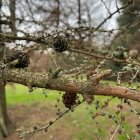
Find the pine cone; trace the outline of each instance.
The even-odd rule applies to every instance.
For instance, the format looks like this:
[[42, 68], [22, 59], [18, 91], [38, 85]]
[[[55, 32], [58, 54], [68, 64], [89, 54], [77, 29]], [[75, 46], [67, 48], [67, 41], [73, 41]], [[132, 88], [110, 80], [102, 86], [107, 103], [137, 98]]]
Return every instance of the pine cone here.
[[[29, 67], [28, 66], [29, 62], [30, 63], [28, 54], [23, 52], [18, 52], [11, 54], [11, 55], [4, 58], [3, 60], [5, 64], [9, 64], [10, 67], [21, 68]], [[18, 60], [18, 63], [14, 64], [16, 65], [11, 65], [12, 62], [16, 60]]]
[[62, 100], [65, 106], [65, 107], [70, 109], [72, 106], [76, 104], [77, 94], [76, 93], [66, 92], [65, 93], [62, 97], [64, 99]]
[[62, 37], [58, 37], [54, 39], [53, 48], [56, 52], [61, 52], [59, 53], [66, 51], [68, 49], [68, 45], [67, 41], [63, 38]]

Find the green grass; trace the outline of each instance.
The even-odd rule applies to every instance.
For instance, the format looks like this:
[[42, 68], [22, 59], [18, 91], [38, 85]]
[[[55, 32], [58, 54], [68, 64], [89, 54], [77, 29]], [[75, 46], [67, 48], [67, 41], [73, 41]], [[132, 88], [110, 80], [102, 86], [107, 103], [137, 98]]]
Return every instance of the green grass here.
[[[45, 95], [43, 89], [37, 88], [36, 88], [31, 92], [28, 91], [28, 87], [18, 84], [13, 85], [15, 86], [10, 86], [8, 83], [6, 86], [6, 95], [8, 107], [9, 105], [18, 104], [30, 104], [36, 102], [47, 101], [45, 100], [50, 101], [55, 101], [57, 97], [60, 97], [59, 92], [54, 90], [49, 90], [45, 89]], [[102, 102], [106, 100], [109, 97], [96, 96], [95, 99], [102, 101]], [[118, 100], [114, 100], [114, 104], [118, 103]], [[47, 95], [47, 99], [46, 97]]]
[[[48, 100], [52, 100], [52, 101], [56, 99], [59, 96], [57, 91], [55, 91], [45, 90], [46, 94], [42, 94], [44, 93], [43, 90], [38, 88], [33, 90], [33, 92], [29, 92], [27, 87], [24, 86], [19, 84], [15, 84], [14, 87], [13, 87], [9, 85], [6, 86], [6, 93], [7, 103], [8, 105], [19, 104], [30, 104], [35, 102], [46, 101], [46, 99]], [[47, 99], [46, 97], [47, 94]]]
[[[93, 140], [93, 136], [96, 139], [100, 137], [101, 140], [110, 135], [110, 132], [106, 131], [111, 128], [114, 124], [115, 128], [118, 126], [111, 120], [107, 118], [103, 117], [98, 117], [98, 118], [94, 120], [91, 118], [91, 114], [94, 113], [96, 113], [95, 105], [94, 104], [90, 105], [88, 105], [85, 103], [76, 108], [74, 112], [75, 113], [69, 113], [66, 118], [68, 122], [67, 126], [70, 132], [71, 139], [82, 140]], [[15, 84], [15, 86], [14, 88], [9, 85], [6, 86], [6, 94], [8, 106], [16, 105], [17, 104], [24, 104], [29, 105], [35, 103], [46, 102], [46, 104], [52, 103], [55, 104], [56, 102], [56, 98], [61, 96], [58, 91], [50, 90], [45, 90], [46, 94], [47, 92], [47, 99], [43, 93], [43, 90], [38, 88], [33, 90], [33, 92], [29, 92], [27, 87], [23, 86], [24, 85]], [[121, 102], [116, 98], [115, 97], [109, 105], [109, 110], [111, 114], [115, 114], [115, 110], [117, 109], [117, 104]], [[130, 135], [133, 135], [131, 127], [132, 127], [130, 123], [125, 123], [124, 126], [127, 132], [129, 132]], [[95, 100], [99, 100], [101, 103], [102, 104], [109, 98], [107, 97], [97, 96], [96, 95]], [[120, 135], [119, 137], [118, 135], [118, 140], [125, 140], [127, 139], [125, 135]], [[128, 110], [127, 110], [124, 112], [126, 117], [132, 115], [133, 118], [133, 116], [132, 113], [128, 112]], [[115, 85], [115, 82], [111, 82], [108, 84]], [[78, 131], [73, 131], [73, 129], [75, 129]], [[102, 81], [105, 83], [108, 81]], [[98, 122], [99, 124], [96, 123]]]

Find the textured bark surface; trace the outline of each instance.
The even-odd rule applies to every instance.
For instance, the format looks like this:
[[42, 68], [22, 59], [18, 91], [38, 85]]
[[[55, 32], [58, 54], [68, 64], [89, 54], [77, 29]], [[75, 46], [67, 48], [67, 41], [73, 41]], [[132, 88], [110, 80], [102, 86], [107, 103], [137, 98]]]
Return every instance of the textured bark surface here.
[[[2, 72], [3, 73], [1, 69], [0, 71], [0, 140], [4, 137], [8, 136], [9, 131], [10, 133], [10, 129], [12, 126], [10, 120], [7, 113], [6, 95], [5, 94], [5, 86], [3, 80], [3, 76]], [[13, 0], [10, 0], [10, 6], [9, 4], [11, 16], [9, 17], [11, 17], [10, 19], [11, 23], [10, 21], [10, 27], [12, 31], [13, 35], [16, 35], [15, 17], [15, 2], [17, 1]], [[4, 43], [2, 42], [0, 42], [0, 61], [2, 60], [4, 53]], [[2, 0], [0, 0], [0, 12], [1, 10], [2, 4]], [[0, 26], [0, 33], [2, 33], [1, 23]], [[1, 16], [0, 14], [0, 18], [1, 20]]]
[[22, 84], [26, 86], [32, 87], [36, 87], [49, 89], [56, 90], [74, 92], [76, 92], [80, 94], [91, 94], [96, 95], [111, 96], [124, 98], [129, 99], [140, 102], [140, 91], [135, 90], [131, 90], [131, 89], [119, 86], [112, 86], [100, 84], [101, 83], [97, 84], [100, 78], [98, 77], [104, 77], [100, 75], [97, 75], [95, 79], [83, 82], [79, 82], [74, 80], [70, 80], [70, 79], [64, 77], [52, 78], [52, 76], [47, 74], [36, 73], [28, 72], [24, 70], [9, 69], [5, 69], [4, 76], [6, 81], [11, 82]]
[[[2, 138], [8, 135], [8, 131], [10, 127], [9, 128], [10, 124], [9, 117], [8, 118], [7, 109], [6, 99], [5, 90], [5, 86], [3, 82], [2, 70], [0, 70], [0, 140], [2, 140]], [[0, 61], [2, 60], [4, 53], [4, 43], [2, 42], [0, 42]], [[1, 12], [2, 1], [3, 0], [0, 0], [0, 10]], [[0, 26], [0, 33], [2, 32], [1, 25]], [[1, 16], [0, 14], [0, 18], [1, 20]]]
[[[4, 136], [6, 136], [8, 134], [7, 131], [7, 126], [6, 122], [8, 118], [7, 115], [6, 100], [5, 93], [5, 89], [2, 79], [2, 73], [1, 73], [2, 71], [0, 70], [0, 140], [2, 140]], [[0, 60], [2, 59], [3, 55], [4, 47], [3, 49], [3, 44], [4, 43], [0, 42]], [[2, 0], [0, 0], [0, 12], [1, 10], [2, 4]], [[1, 28], [1, 24], [0, 27], [0, 33], [2, 32]], [[1, 20], [1, 16], [0, 14], [0, 18]]]
[[[5, 94], [5, 87], [3, 81], [2, 72], [0, 69], [0, 132], [1, 138], [2, 140], [2, 136], [7, 136], [8, 134], [8, 128], [7, 130], [9, 123], [9, 119], [7, 113], [6, 97]], [[3, 48], [1, 45], [0, 58], [1, 61], [3, 54], [3, 49], [1, 48]]]

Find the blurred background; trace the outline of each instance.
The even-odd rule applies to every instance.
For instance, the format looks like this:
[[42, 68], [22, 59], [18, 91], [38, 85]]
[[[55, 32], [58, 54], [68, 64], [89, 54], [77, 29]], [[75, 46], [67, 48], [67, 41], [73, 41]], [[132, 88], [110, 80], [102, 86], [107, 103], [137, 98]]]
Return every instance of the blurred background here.
[[[140, 61], [139, 55], [140, 51], [140, 42], [139, 38], [140, 34], [140, 27], [139, 23], [140, 19], [140, 1], [138, 0], [131, 1], [127, 0], [45, 0], [0, 0], [0, 61], [4, 57], [17, 50], [28, 51], [30, 58], [30, 63], [26, 71], [47, 73], [51, 69], [53, 72], [56, 68], [61, 67], [64, 69], [63, 73], [69, 78], [80, 81], [88, 80], [93, 70], [97, 72], [106, 69], [113, 69], [113, 74], [101, 82], [107, 85], [115, 85], [119, 83], [123, 86], [139, 90], [139, 80], [140, 76], [139, 71], [139, 66], [131, 65], [109, 60], [102, 59], [83, 54], [88, 51], [92, 54], [97, 54], [108, 57], [113, 56], [114, 58], [123, 60], [127, 59], [133, 62]], [[139, 132], [137, 129], [137, 124], [139, 123], [138, 112], [140, 111], [138, 102], [125, 102], [121, 99], [109, 97], [96, 96], [92, 105], [88, 105], [87, 103], [83, 103], [69, 113], [67, 113], [46, 132], [42, 132], [25, 138], [31, 140], [113, 140], [128, 140], [127, 134], [140, 140]], [[53, 91], [46, 89], [33, 88], [33, 92], [29, 92], [27, 87], [13, 83], [7, 83], [5, 88], [1, 84], [0, 89], [0, 101], [1, 116], [4, 116], [4, 119], [11, 131], [6, 140], [18, 140], [19, 138], [15, 130], [18, 128], [28, 129], [35, 125], [42, 126], [46, 124], [51, 120], [57, 117], [60, 112], [64, 112], [66, 109], [62, 101], [62, 93], [59, 91]], [[113, 134], [117, 127], [115, 123], [108, 118], [101, 116], [94, 118], [94, 115], [102, 110], [106, 102], [110, 103], [104, 111], [117, 117], [115, 118], [121, 121], [125, 132], [118, 128], [114, 136]], [[55, 52], [52, 46], [52, 41], [58, 36], [60, 36], [68, 42], [70, 49], [62, 53]], [[14, 36], [24, 38], [31, 38], [29, 39], [14, 39]], [[45, 43], [40, 43], [40, 41], [45, 41]], [[80, 100], [82, 100], [82, 96], [79, 96]], [[7, 137], [7, 132], [3, 134]], [[120, 79], [118, 81], [118, 74]]]

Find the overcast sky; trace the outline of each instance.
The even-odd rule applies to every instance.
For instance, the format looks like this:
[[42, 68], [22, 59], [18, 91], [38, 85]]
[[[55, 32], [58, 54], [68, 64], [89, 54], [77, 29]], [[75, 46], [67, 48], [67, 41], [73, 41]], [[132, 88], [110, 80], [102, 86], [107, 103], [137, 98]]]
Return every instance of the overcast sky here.
[[[103, 2], [104, 1], [106, 5], [105, 5], [103, 4], [102, 0], [86, 0], [81, 0], [82, 6], [82, 19], [85, 20], [87, 19], [87, 12], [85, 12], [87, 9], [86, 10], [87, 6], [90, 13], [92, 22], [92, 25], [96, 26], [107, 17], [109, 13], [108, 11], [109, 10], [110, 12], [112, 12], [116, 10], [116, 0], [103, 0]], [[106, 22], [104, 26], [106, 29], [110, 29], [118, 27], [117, 25], [118, 25], [116, 20], [119, 15], [117, 14], [115, 14], [111, 19]], [[70, 6], [73, 7], [75, 6], [77, 2], [76, 0], [60, 0], [60, 2], [62, 1], [62, 6], [67, 7], [65, 6], [67, 4], [70, 8]], [[10, 14], [8, 7], [6, 5], [8, 4], [8, 0], [4, 0], [4, 7], [3, 5], [2, 10], [4, 14], [9, 16]], [[70, 25], [75, 26], [77, 24], [77, 20], [75, 16], [73, 15], [71, 15], [68, 20], [69, 20]], [[37, 18], [43, 18], [38, 15], [38, 16], [36, 15]], [[117, 5], [120, 6], [120, 4], [118, 0], [117, 1], [118, 1]], [[78, 10], [76, 9], [72, 8], [74, 9], [72, 10]], [[66, 4], [64, 6], [63, 3]], [[50, 8], [48, 7], [46, 6], [46, 8]], [[40, 0], [40, 4], [41, 2], [41, 0]], [[67, 8], [64, 9], [67, 10]], [[25, 0], [21, 0], [23, 1]], [[39, 0], [35, 0], [37, 1]], [[106, 6], [108, 7], [106, 8]], [[46, 4], [47, 6], [47, 3]], [[107, 11], [107, 9], [108, 8], [108, 9]], [[64, 2], [65, 1], [65, 3]]]
[[[116, 9], [116, 1], [118, 2], [117, 4], [119, 8], [121, 5], [118, 0], [81, 0], [82, 6], [81, 10], [82, 18], [83, 22], [84, 20], [88, 20], [87, 14], [86, 10], [87, 12], [87, 8], [91, 16], [91, 25], [95, 27], [97, 27], [109, 14], [109, 12], [113, 13]], [[77, 5], [77, 0], [60, 0], [61, 3], [64, 8], [65, 12], [68, 12], [69, 7], [73, 7], [73, 9], [75, 12], [77, 14], [77, 8], [74, 6]], [[107, 22], [102, 26], [106, 29], [113, 29], [118, 27], [117, 20], [119, 14], [115, 14], [111, 19], [107, 20]], [[32, 31], [36, 31], [41, 27], [37, 26], [30, 25], [29, 29], [25, 24], [23, 27], [23, 25], [18, 27], [19, 28], [22, 30], [29, 32]], [[74, 15], [72, 14], [68, 17], [68, 21], [70, 25], [71, 26], [77, 26], [77, 16], [79, 15]], [[3, 5], [2, 10], [4, 14], [10, 16], [10, 13], [7, 5], [9, 4], [8, 0], [4, 0], [4, 4]], [[42, 17], [43, 16], [37, 13], [33, 16], [36, 17], [37, 19], [41, 19]], [[50, 8], [46, 0], [46, 3], [42, 6], [47, 9]], [[42, 4], [40, 3], [44, 1], [40, 0], [34, 0], [35, 3], [40, 2], [37, 4]], [[24, 11], [22, 12], [26, 12], [26, 11], [23, 6], [22, 8], [21, 6], [20, 10], [23, 8]], [[19, 1], [21, 0], [18, 0], [17, 1], [20, 7], [20, 5], [21, 5]], [[22, 0], [21, 1], [24, 5], [25, 1], [25, 0]], [[18, 11], [17, 9], [17, 15], [20, 15]], [[54, 3], [52, 2], [51, 4], [53, 5]], [[102, 2], [104, 1], [104, 3]], [[27, 12], [29, 12], [28, 10]]]

